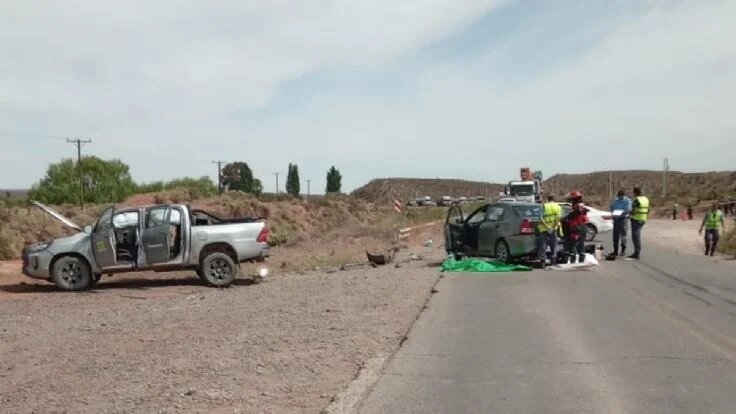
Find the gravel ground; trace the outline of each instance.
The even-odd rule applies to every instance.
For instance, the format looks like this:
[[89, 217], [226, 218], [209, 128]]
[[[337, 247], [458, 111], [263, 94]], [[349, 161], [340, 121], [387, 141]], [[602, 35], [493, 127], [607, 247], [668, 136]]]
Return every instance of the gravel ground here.
[[[643, 238], [645, 243], [651, 243], [656, 245], [674, 250], [681, 254], [696, 255], [702, 255], [704, 250], [704, 240], [702, 235], [698, 234], [698, 230], [702, 222], [702, 216], [691, 221], [654, 219], [648, 221], [643, 230]], [[726, 221], [726, 225], [727, 230], [733, 228], [733, 222], [730, 218]], [[631, 245], [630, 239], [631, 235], [629, 234], [629, 245]], [[642, 248], [646, 249], [646, 245]]]
[[442, 257], [442, 252], [435, 248], [424, 260], [401, 266], [359, 269], [328, 274], [314, 272], [301, 275], [280, 275], [254, 286], [245, 281], [223, 291], [204, 286], [190, 273], [157, 275], [141, 274], [103, 280], [94, 291], [78, 293], [59, 293], [51, 286], [19, 278], [16, 264], [0, 266], [0, 413], [124, 413], [133, 412], [162, 413], [320, 412], [353, 379], [362, 363], [377, 354], [394, 352], [425, 303], [440, 273], [429, 263]]

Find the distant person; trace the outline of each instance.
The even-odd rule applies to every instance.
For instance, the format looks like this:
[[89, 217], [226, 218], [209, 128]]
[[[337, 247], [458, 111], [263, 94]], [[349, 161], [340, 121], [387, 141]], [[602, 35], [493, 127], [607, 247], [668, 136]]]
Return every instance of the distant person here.
[[706, 231], [705, 236], [705, 255], [714, 256], [720, 236], [719, 231], [719, 223], [721, 230], [725, 231], [725, 220], [723, 212], [719, 209], [717, 204], [713, 203], [710, 210], [706, 214], [699, 230], [699, 234], [703, 234], [703, 227]]
[[613, 201], [610, 207], [610, 211], [614, 214], [613, 229], [613, 256], [625, 256], [627, 243], [628, 221], [632, 208], [632, 200], [626, 196], [624, 190], [619, 190], [616, 200]]
[[642, 244], [642, 240], [641, 235], [643, 226], [645, 225], [648, 219], [650, 208], [650, 202], [648, 198], [642, 195], [640, 188], [633, 188], [634, 199], [632, 203], [631, 225], [632, 235], [632, 240], [635, 251], [629, 258], [634, 259], [640, 259]]
[[567, 197], [568, 201], [572, 203], [572, 210], [563, 220], [564, 247], [570, 261], [574, 263], [576, 262], [583, 263], [585, 258], [584, 244], [588, 221], [587, 212], [583, 204], [583, 194], [579, 191], [572, 191]]
[[557, 252], [557, 234], [562, 217], [562, 210], [559, 204], [555, 203], [555, 196], [551, 194], [547, 197], [547, 202], [543, 204], [542, 208], [540, 221], [537, 227], [537, 255], [542, 267], [546, 267], [547, 259], [546, 250], [548, 245], [550, 247], [552, 263], [555, 263]]
[[687, 210], [687, 214], [688, 220], [692, 220], [693, 218], [693, 209], [691, 205], [688, 205]]
[[678, 203], [674, 203], [672, 213], [672, 220], [677, 220], [678, 208]]

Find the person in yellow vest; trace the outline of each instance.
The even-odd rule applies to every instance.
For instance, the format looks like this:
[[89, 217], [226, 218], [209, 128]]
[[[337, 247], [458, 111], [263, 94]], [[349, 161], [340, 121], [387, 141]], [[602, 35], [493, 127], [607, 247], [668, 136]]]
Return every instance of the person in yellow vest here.
[[634, 246], [634, 253], [628, 257], [634, 259], [640, 259], [642, 244], [641, 237], [642, 229], [648, 219], [650, 208], [650, 202], [648, 198], [642, 195], [640, 188], [633, 188], [634, 199], [632, 203], [631, 224], [632, 242]]
[[725, 220], [723, 212], [719, 209], [717, 204], [713, 203], [712, 207], [706, 214], [700, 227], [699, 234], [703, 234], [703, 227], [706, 231], [705, 236], [705, 255], [714, 256], [720, 236], [719, 231], [719, 226], [725, 233]]
[[551, 194], [547, 197], [547, 202], [542, 205], [541, 217], [536, 229], [537, 245], [537, 255], [542, 267], [546, 266], [547, 260], [547, 256], [546, 251], [548, 245], [551, 251], [551, 257], [553, 265], [557, 252], [557, 240], [560, 223], [562, 216], [562, 208], [555, 201], [555, 196]]

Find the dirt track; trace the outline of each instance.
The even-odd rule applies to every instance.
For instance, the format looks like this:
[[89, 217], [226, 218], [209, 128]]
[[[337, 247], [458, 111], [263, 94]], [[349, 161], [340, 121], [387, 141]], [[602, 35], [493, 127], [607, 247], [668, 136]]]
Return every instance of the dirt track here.
[[[0, 412], [24, 413], [211, 412], [319, 412], [351, 381], [362, 363], [378, 353], [390, 353], [398, 347], [408, 328], [423, 306], [439, 273], [424, 260], [396, 268], [362, 269], [329, 274], [281, 275], [255, 286], [244, 282], [224, 291], [205, 287], [190, 273], [162, 275], [139, 274], [124, 278], [104, 279], [93, 292], [61, 293], [50, 285], [17, 276], [17, 263], [0, 265]], [[439, 259], [442, 252], [435, 248], [426, 258]]]
[[[703, 236], [697, 233], [702, 221], [702, 217], [693, 220], [688, 221], [676, 220], [667, 220], [657, 219], [649, 220], [643, 231], [643, 238], [646, 243], [651, 243], [674, 250], [681, 254], [694, 255], [701, 255], [704, 250], [704, 243]], [[733, 220], [729, 217], [726, 221], [726, 226], [727, 230], [733, 228]]]

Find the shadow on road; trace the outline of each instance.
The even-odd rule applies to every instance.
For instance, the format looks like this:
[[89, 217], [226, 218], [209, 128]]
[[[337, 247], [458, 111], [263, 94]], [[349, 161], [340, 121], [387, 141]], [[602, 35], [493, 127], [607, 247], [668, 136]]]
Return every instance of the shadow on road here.
[[[189, 278], [170, 278], [162, 279], [140, 278], [129, 278], [118, 280], [102, 280], [92, 289], [85, 292], [92, 293], [113, 290], [144, 290], [169, 287], [192, 287], [196, 286], [205, 287], [210, 287], [199, 278]], [[54, 284], [41, 282], [35, 283], [29, 283], [21, 282], [16, 284], [0, 285], [0, 291], [14, 294], [37, 293], [69, 293], [59, 290]], [[237, 279], [232, 286], [249, 286], [254, 284], [253, 280], [249, 279]]]

